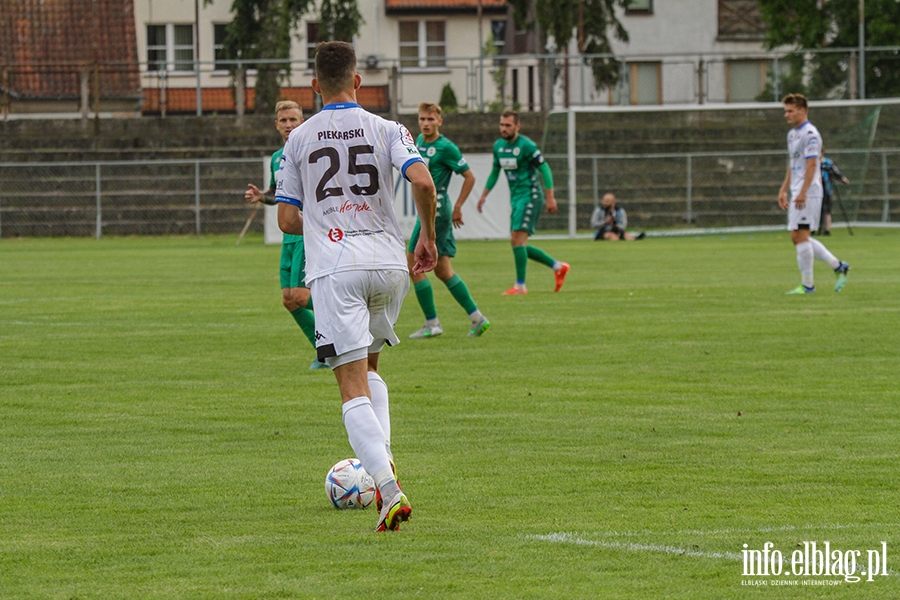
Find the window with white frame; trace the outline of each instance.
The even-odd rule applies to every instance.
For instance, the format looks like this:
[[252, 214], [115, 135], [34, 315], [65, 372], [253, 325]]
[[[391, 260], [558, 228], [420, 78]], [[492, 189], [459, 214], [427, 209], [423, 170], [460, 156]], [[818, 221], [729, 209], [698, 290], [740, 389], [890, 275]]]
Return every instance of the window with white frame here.
[[446, 44], [445, 21], [418, 20], [420, 21], [400, 21], [400, 38], [399, 47], [401, 68], [446, 67]]
[[507, 20], [491, 20], [491, 29], [494, 46], [497, 48], [499, 54], [503, 54], [505, 43]]
[[147, 54], [148, 70], [155, 71], [194, 71], [194, 33], [192, 24], [182, 25], [168, 23], [170, 24], [147, 24]]
[[319, 28], [319, 22], [307, 22], [306, 27], [306, 42], [307, 64], [307, 69], [311, 70], [315, 70], [315, 61], [316, 49], [318, 44]]
[[213, 24], [213, 36], [214, 42], [213, 47], [215, 66], [214, 64], [214, 69], [218, 71], [227, 71], [230, 65], [220, 62], [226, 59], [224, 44], [225, 39], [227, 36], [227, 24], [223, 23], [216, 24]]
[[653, 4], [652, 0], [628, 0], [626, 4], [626, 14], [653, 14]]

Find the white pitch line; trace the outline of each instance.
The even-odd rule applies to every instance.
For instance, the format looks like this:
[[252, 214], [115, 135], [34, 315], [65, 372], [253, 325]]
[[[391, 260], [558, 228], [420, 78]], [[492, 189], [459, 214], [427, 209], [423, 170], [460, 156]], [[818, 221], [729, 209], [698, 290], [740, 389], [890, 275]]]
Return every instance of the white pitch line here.
[[610, 542], [585, 539], [569, 533], [554, 533], [546, 535], [528, 535], [527, 538], [556, 543], [564, 543], [587, 546], [617, 549], [639, 552], [646, 551], [686, 556], [741, 561], [741, 554], [733, 552], [704, 552], [691, 549], [665, 545]]
[[755, 528], [726, 528], [715, 530], [680, 530], [658, 531], [610, 531], [591, 534], [601, 537], [674, 536], [696, 535], [701, 536], [715, 536], [737, 534], [767, 533], [789, 531], [845, 530], [881, 528], [887, 529], [900, 527], [900, 523], [868, 523], [866, 524], [837, 524], [815, 525], [800, 525], [766, 526]]

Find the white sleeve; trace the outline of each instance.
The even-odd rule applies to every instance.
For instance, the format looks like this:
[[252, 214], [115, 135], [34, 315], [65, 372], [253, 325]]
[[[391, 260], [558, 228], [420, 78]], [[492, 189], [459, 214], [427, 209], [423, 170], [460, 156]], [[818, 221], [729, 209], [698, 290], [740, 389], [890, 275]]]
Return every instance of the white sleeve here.
[[279, 169], [276, 173], [276, 186], [275, 201], [291, 204], [303, 209], [303, 193], [296, 148], [296, 141], [298, 136], [290, 136], [282, 154]]
[[804, 158], [808, 159], [811, 158], [818, 158], [820, 154], [821, 144], [821, 139], [819, 135], [811, 133], [807, 135], [804, 150]]
[[405, 126], [399, 123], [393, 122], [389, 122], [388, 126], [391, 158], [393, 164], [401, 173], [405, 177], [406, 169], [415, 162], [424, 162], [419, 152], [414, 139], [411, 134]]

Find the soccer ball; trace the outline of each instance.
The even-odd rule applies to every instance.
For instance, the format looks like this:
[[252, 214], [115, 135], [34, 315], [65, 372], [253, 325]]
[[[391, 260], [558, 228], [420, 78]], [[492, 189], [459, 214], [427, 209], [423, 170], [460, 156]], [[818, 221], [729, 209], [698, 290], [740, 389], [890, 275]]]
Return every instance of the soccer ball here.
[[364, 509], [373, 503], [376, 495], [376, 488], [373, 478], [367, 473], [358, 459], [351, 458], [340, 461], [329, 470], [325, 482], [325, 490], [330, 502], [338, 509]]

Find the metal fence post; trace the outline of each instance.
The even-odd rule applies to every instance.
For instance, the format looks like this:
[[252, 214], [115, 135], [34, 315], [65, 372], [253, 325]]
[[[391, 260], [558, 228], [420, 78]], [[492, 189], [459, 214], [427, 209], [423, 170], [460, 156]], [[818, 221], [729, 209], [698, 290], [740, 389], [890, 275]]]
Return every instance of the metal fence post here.
[[197, 236], [201, 235], [201, 220], [200, 175], [200, 160], [195, 161], [195, 227]]
[[692, 157], [689, 153], [686, 158], [686, 221], [689, 223], [693, 222], [692, 205]]
[[102, 234], [102, 222], [101, 177], [101, 165], [98, 163], [95, 164], [95, 185], [96, 207], [96, 223], [95, 238], [99, 240]]
[[570, 106], [567, 116], [567, 144], [569, 209], [568, 224], [570, 238], [576, 236], [576, 209], [577, 205], [576, 192], [576, 126], [576, 112]]
[[889, 190], [888, 167], [886, 152], [882, 149], [881, 153], [883, 188], [883, 193], [884, 201], [883, 205], [882, 222], [888, 223], [890, 215], [890, 201]]
[[592, 159], [592, 193], [594, 208], [598, 207], [599, 201], [599, 193], [598, 195], [599, 182], [598, 165], [597, 158], [595, 155]]

